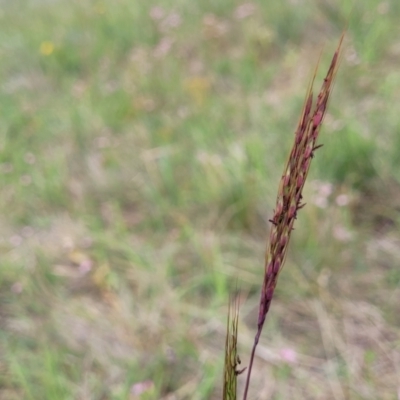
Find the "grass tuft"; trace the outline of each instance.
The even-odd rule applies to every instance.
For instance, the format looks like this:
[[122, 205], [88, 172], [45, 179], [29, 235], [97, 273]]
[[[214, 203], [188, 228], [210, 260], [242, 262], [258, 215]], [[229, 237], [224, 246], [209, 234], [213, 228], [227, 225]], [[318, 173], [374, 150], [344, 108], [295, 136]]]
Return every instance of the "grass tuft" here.
[[246, 368], [240, 368], [241, 360], [238, 354], [237, 346], [238, 332], [239, 306], [239, 297], [237, 297], [231, 304], [228, 311], [227, 325], [227, 329], [225, 345], [224, 379], [223, 384], [223, 400], [237, 400], [237, 376], [245, 371]]

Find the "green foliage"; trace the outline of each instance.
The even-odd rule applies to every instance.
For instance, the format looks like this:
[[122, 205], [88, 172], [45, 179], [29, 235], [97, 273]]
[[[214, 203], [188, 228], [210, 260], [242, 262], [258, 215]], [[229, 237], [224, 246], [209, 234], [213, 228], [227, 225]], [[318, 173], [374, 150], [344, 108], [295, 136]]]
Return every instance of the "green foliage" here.
[[[324, 152], [323, 157], [318, 158], [316, 163], [319, 167], [321, 177], [325, 180], [339, 184], [347, 184], [352, 186], [357, 189], [364, 188], [375, 178], [377, 173], [374, 163], [377, 151], [376, 146], [376, 142], [372, 139], [362, 136], [362, 127], [358, 124], [352, 124], [336, 132], [328, 139], [324, 143]], [[327, 164], [331, 167], [328, 169], [324, 168]]]

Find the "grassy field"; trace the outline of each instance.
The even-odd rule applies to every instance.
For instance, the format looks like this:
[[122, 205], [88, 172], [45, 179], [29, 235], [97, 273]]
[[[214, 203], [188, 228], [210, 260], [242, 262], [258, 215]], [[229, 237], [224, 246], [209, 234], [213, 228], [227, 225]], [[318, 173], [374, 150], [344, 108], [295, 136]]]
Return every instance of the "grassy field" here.
[[4, 0], [0, 2], [0, 207], [0, 400], [138, 400], [221, 399], [224, 340], [228, 298], [238, 282], [241, 290], [239, 349], [243, 365], [247, 363], [255, 331], [265, 245], [277, 189], [311, 75], [322, 51], [318, 87], [344, 27], [348, 26], [344, 55], [320, 139], [324, 146], [317, 154], [304, 192], [307, 205], [299, 215], [286, 266], [281, 275], [254, 366], [251, 399], [400, 400], [400, 24], [400, 2], [367, 0], [350, 2], [346, 0], [219, 1], [43, 0]]

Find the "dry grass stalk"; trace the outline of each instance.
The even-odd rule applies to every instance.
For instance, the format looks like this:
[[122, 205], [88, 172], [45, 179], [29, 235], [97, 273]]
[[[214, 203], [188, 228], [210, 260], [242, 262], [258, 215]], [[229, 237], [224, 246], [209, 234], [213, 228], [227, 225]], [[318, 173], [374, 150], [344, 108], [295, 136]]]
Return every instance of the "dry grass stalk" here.
[[231, 304], [228, 312], [227, 325], [227, 330], [225, 346], [224, 380], [223, 385], [223, 400], [237, 400], [237, 375], [243, 372], [245, 368], [241, 370], [239, 368], [241, 361], [238, 355], [237, 348], [238, 327], [239, 307], [239, 301], [237, 297]]
[[280, 182], [274, 215], [270, 222], [272, 223], [265, 258], [265, 268], [264, 279], [261, 292], [257, 329], [250, 359], [243, 399], [246, 400], [249, 387], [250, 377], [256, 349], [273, 296], [279, 274], [284, 263], [291, 234], [297, 213], [305, 204], [302, 204], [302, 192], [314, 153], [321, 145], [317, 145], [317, 141], [323, 119], [327, 108], [327, 104], [339, 63], [344, 34], [341, 39], [332, 59], [329, 69], [315, 103], [313, 101], [312, 87], [315, 79], [316, 69], [309, 87], [302, 113], [295, 135], [295, 140]]

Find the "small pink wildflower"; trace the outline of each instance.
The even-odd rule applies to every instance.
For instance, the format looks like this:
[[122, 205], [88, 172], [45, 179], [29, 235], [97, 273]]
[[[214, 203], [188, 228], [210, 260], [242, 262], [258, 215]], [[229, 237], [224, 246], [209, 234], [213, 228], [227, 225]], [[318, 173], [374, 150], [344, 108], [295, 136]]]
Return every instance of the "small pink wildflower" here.
[[138, 396], [146, 392], [150, 391], [154, 389], [154, 385], [153, 381], [149, 380], [147, 380], [145, 381], [139, 382], [132, 385], [130, 389], [130, 393], [135, 396]]
[[23, 290], [23, 286], [22, 283], [18, 282], [15, 282], [11, 287], [11, 291], [16, 294], [20, 294]]
[[163, 37], [154, 50], [153, 55], [157, 58], [161, 58], [167, 55], [171, 48], [173, 43], [173, 40], [167, 37]]
[[9, 242], [12, 246], [17, 247], [21, 245], [23, 241], [23, 238], [20, 236], [18, 235], [14, 235], [10, 237]]
[[291, 348], [283, 348], [280, 352], [280, 356], [282, 360], [288, 363], [292, 364], [296, 362], [297, 360], [297, 353]]
[[244, 19], [252, 15], [256, 11], [256, 7], [253, 3], [247, 2], [249, 3], [244, 3], [238, 6], [235, 11], [234, 14], [235, 18], [240, 19]]
[[150, 17], [154, 20], [159, 20], [163, 18], [165, 14], [165, 13], [164, 9], [158, 6], [154, 6], [150, 11]]
[[336, 197], [336, 203], [339, 207], [343, 207], [349, 204], [350, 200], [349, 196], [345, 194], [341, 194]]
[[176, 28], [180, 26], [182, 22], [181, 16], [178, 13], [174, 12], [169, 13], [164, 19], [161, 24], [161, 28], [163, 31]]

